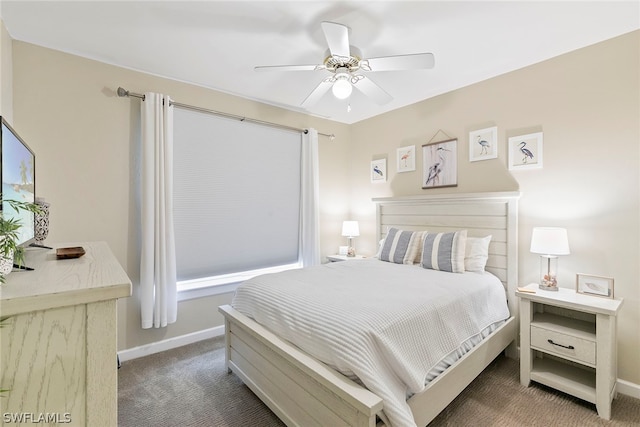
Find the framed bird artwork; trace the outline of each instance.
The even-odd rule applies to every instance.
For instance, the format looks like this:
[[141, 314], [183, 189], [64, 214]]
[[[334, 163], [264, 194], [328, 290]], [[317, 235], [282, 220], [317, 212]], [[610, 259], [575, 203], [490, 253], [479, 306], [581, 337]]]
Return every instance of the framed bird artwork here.
[[397, 149], [397, 173], [415, 171], [416, 166], [415, 157], [415, 145], [403, 147]]
[[371, 162], [371, 168], [370, 172], [371, 176], [371, 183], [379, 183], [386, 182], [387, 176], [386, 159], [379, 159]]
[[497, 126], [473, 131], [469, 132], [469, 161], [471, 162], [498, 158], [497, 136]]
[[422, 146], [423, 150], [423, 177], [422, 188], [425, 189], [443, 187], [457, 186], [457, 139], [450, 140], [426, 144]]
[[509, 170], [522, 169], [537, 169], [543, 167], [543, 132], [538, 132], [530, 134], [512, 137], [508, 138], [509, 166]]

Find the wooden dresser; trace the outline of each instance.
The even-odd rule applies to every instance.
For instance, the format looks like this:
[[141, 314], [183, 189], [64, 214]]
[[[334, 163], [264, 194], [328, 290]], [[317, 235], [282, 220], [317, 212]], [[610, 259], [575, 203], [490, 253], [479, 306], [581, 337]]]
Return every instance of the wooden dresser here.
[[131, 281], [105, 242], [83, 242], [56, 246], [82, 246], [87, 253], [80, 258], [57, 260], [55, 249], [27, 249], [25, 265], [35, 271], [15, 271], [8, 275], [5, 285], [0, 285], [0, 317], [5, 318], [0, 329], [0, 389], [9, 389], [0, 396], [0, 425], [32, 425], [36, 423], [48, 425], [93, 426], [117, 426], [117, 380], [116, 299], [131, 296]]

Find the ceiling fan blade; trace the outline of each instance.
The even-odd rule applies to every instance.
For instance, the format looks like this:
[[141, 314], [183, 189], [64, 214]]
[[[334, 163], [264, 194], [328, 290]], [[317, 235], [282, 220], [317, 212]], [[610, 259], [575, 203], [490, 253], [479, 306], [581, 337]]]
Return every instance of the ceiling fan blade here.
[[434, 67], [435, 63], [434, 55], [430, 53], [417, 53], [419, 54], [414, 54], [391, 56], [365, 59], [361, 61], [360, 68], [366, 71], [384, 71], [401, 70], [424, 69], [429, 69]]
[[308, 107], [314, 104], [320, 100], [331, 87], [333, 83], [329, 79], [325, 79], [319, 83], [316, 87], [307, 97], [301, 104], [302, 107]]
[[321, 23], [321, 24], [331, 55], [344, 58], [350, 58], [349, 32], [349, 28], [341, 24], [325, 21]]
[[380, 105], [386, 104], [391, 101], [393, 97], [385, 91], [373, 81], [365, 76], [358, 75], [358, 80], [352, 85], [358, 89], [364, 94], [370, 98], [375, 102]]
[[278, 65], [276, 66], [258, 66], [254, 67], [254, 71], [260, 71], [258, 72], [267, 71], [310, 71], [325, 70], [327, 66], [323, 65]]

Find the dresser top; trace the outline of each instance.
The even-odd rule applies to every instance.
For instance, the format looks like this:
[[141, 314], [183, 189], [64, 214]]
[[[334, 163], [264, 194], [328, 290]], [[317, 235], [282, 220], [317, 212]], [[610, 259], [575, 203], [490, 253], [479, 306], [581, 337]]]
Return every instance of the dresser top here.
[[[105, 242], [82, 242], [70, 244], [57, 245], [52, 249], [29, 248], [25, 252], [25, 265], [34, 271], [15, 270], [6, 277], [6, 282], [0, 286], [0, 316], [7, 316], [34, 311], [127, 297], [131, 295], [131, 281]], [[83, 256], [73, 259], [56, 259], [56, 248], [66, 247], [81, 246], [86, 252]]]

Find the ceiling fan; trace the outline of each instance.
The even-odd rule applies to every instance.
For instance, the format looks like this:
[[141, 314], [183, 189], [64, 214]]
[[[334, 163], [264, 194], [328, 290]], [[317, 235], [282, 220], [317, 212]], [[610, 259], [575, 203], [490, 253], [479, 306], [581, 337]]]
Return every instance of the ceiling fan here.
[[430, 53], [423, 53], [389, 56], [364, 59], [360, 50], [349, 43], [349, 34], [350, 28], [342, 24], [324, 21], [321, 25], [329, 48], [325, 54], [325, 58], [322, 64], [310, 65], [255, 66], [255, 71], [329, 71], [331, 75], [322, 80], [314, 90], [304, 99], [301, 106], [306, 107], [313, 105], [331, 88], [335, 97], [339, 99], [345, 99], [350, 96], [354, 87], [378, 104], [382, 105], [394, 99], [387, 92], [369, 78], [359, 72], [393, 71], [400, 70], [429, 69], [434, 67], [434, 56]]

